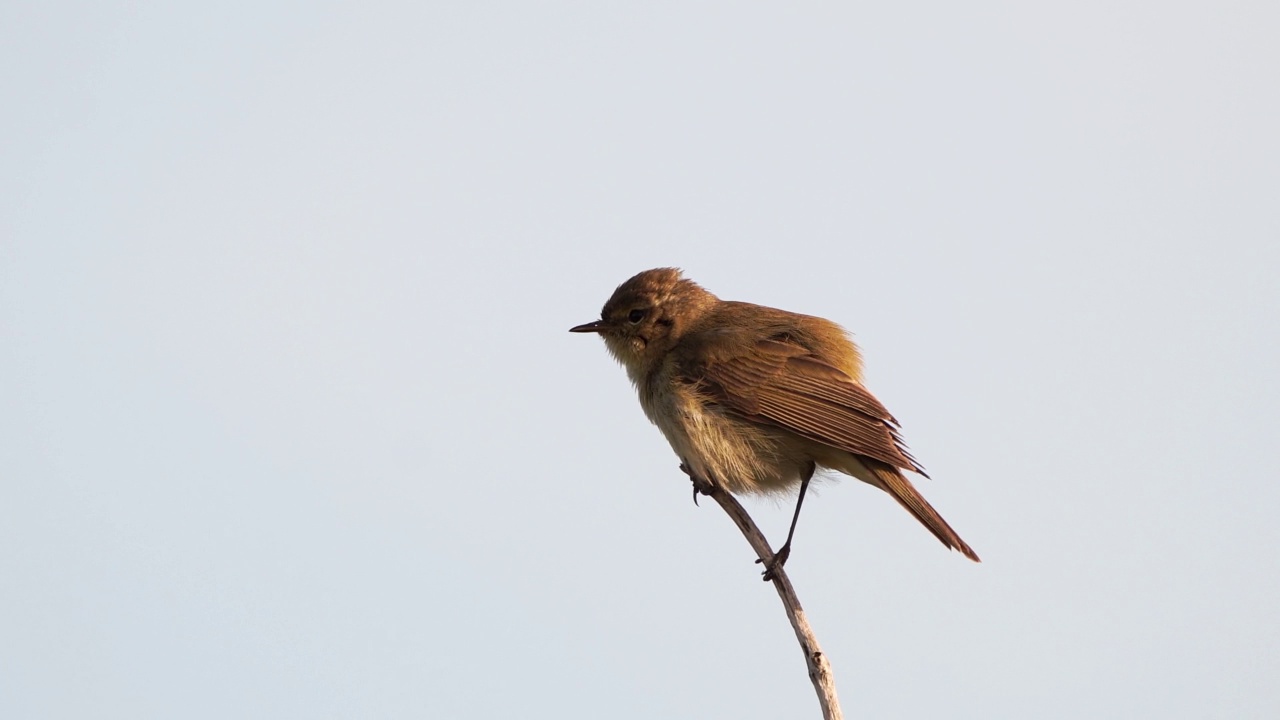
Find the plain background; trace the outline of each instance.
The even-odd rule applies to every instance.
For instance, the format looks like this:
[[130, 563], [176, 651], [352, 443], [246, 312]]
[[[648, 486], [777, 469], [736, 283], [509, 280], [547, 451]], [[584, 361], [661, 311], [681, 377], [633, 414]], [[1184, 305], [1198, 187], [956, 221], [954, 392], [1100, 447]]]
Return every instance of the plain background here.
[[[0, 10], [0, 708], [3, 718], [804, 718], [819, 713], [793, 636], [746, 543], [716, 506], [695, 507], [675, 459], [597, 339], [565, 332], [593, 318], [616, 285], [641, 269], [675, 264], [718, 295], [825, 316], [849, 326], [866, 351], [869, 386], [903, 422], [907, 441], [934, 477], [921, 490], [985, 559], [980, 566], [946, 551], [883, 493], [854, 483], [827, 483], [807, 507], [788, 569], [831, 661], [850, 718], [1271, 718], [1280, 716], [1280, 575], [1276, 433], [1280, 416], [1280, 11], [1274, 2], [924, 3], [4, 3]], [[755, 500], [748, 505], [775, 543], [784, 533], [789, 508]]]

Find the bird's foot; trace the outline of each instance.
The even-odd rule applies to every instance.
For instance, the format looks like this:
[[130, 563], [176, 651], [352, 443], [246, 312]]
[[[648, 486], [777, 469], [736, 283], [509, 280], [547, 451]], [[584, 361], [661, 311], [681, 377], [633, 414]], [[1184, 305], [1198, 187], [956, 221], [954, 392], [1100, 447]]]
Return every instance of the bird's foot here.
[[776, 575], [776, 571], [782, 568], [789, 556], [790, 552], [790, 545], [786, 544], [776, 552], [771, 560], [767, 563], [760, 559], [756, 559], [756, 564], [765, 564], [765, 569], [762, 575], [762, 580], [767, 582], [775, 579]]
[[687, 464], [682, 462], [679, 467], [692, 481], [693, 489], [693, 502], [698, 506], [698, 495], [711, 495], [715, 487], [710, 481], [700, 478], [694, 474]]

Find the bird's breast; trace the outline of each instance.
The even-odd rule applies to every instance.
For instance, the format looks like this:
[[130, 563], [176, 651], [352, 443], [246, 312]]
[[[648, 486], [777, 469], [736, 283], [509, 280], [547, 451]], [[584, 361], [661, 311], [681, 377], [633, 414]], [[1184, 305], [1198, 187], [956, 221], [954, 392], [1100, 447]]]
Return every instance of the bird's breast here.
[[659, 371], [638, 386], [641, 404], [647, 416], [661, 431], [675, 452], [697, 476], [717, 483], [734, 493], [779, 492], [799, 482], [800, 470], [806, 459], [792, 456], [782, 438], [760, 426], [724, 412], [720, 407], [703, 396], [696, 387], [685, 382], [674, 373]]

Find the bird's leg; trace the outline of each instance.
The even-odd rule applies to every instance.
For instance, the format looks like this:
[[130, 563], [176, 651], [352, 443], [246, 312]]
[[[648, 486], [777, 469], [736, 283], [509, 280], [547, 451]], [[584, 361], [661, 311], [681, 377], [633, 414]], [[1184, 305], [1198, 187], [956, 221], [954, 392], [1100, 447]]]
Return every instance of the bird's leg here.
[[[791, 544], [804, 498], [809, 484], [816, 469], [816, 464], [811, 460], [803, 472], [798, 498], [786, 541], [775, 553], [771, 561], [767, 563], [762, 580], [769, 581], [774, 580], [774, 573], [776, 569], [781, 568], [789, 557]], [[756, 563], [763, 563], [760, 559]]]
[[698, 495], [711, 495], [714, 486], [710, 481], [698, 477], [693, 472], [687, 463], [682, 461], [679, 467], [691, 480], [693, 485], [693, 502], [698, 506]]

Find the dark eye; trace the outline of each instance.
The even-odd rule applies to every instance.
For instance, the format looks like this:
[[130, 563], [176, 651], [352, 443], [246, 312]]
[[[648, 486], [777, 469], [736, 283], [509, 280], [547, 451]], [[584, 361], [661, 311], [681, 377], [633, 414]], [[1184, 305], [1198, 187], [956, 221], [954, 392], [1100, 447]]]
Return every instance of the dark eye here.
[[643, 309], [634, 309], [628, 314], [628, 319], [632, 324], [636, 324], [643, 320], [647, 313], [647, 311]]

